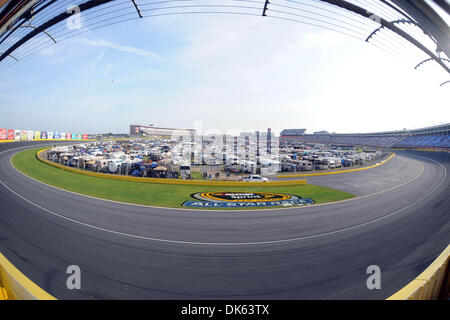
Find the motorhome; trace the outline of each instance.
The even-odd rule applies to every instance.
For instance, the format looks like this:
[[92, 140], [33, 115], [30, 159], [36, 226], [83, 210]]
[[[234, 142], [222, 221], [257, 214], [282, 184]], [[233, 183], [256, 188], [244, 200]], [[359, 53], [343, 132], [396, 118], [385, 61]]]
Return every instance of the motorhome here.
[[324, 158], [320, 157], [318, 158], [313, 160], [314, 169], [319, 170], [324, 170], [329, 169], [329, 160], [328, 158]]
[[113, 160], [109, 160], [107, 166], [108, 164], [108, 171], [111, 173], [118, 173], [119, 169], [120, 169], [121, 165], [123, 162], [123, 160], [119, 159], [111, 159]]
[[241, 164], [241, 169], [243, 173], [251, 173], [251, 174], [256, 172], [256, 162], [250, 161], [243, 161]]
[[335, 169], [336, 167], [336, 163], [335, 159], [331, 159], [333, 158], [329, 159], [329, 169]]
[[299, 160], [297, 164], [297, 170], [304, 171], [309, 171], [313, 170], [313, 163], [307, 160]]
[[233, 156], [227, 156], [226, 162], [228, 166], [229, 165], [235, 166], [240, 164], [240, 160], [237, 156], [231, 155]]

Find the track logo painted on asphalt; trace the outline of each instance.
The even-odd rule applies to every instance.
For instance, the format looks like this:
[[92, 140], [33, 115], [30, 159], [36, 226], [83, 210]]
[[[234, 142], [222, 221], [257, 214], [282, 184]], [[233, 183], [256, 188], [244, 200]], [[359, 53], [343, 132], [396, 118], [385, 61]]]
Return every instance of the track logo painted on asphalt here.
[[229, 201], [240, 202], [238, 201], [246, 202], [269, 201], [280, 201], [298, 197], [290, 195], [284, 194], [273, 193], [255, 192], [205, 192], [201, 193], [197, 193], [192, 195], [195, 199], [210, 201]]
[[197, 193], [190, 195], [199, 201], [187, 201], [183, 203], [183, 206], [188, 207], [227, 207], [231, 208], [240, 207], [249, 207], [280, 206], [303, 205], [314, 203], [314, 201], [310, 199], [302, 199], [301, 197], [293, 195], [277, 193], [255, 192], [204, 192], [200, 193]]

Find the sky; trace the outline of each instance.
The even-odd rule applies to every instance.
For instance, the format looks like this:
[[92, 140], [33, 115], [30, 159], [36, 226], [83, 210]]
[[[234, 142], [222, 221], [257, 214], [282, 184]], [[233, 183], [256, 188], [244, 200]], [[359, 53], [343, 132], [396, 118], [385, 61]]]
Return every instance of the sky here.
[[21, 61], [0, 76], [0, 128], [92, 133], [128, 133], [130, 124], [154, 125], [163, 127], [192, 128], [200, 121], [205, 130], [232, 132], [273, 129], [276, 133], [286, 128], [306, 128], [308, 133], [321, 130], [342, 133], [357, 133], [420, 128], [450, 122], [450, 85], [438, 86], [450, 76], [431, 62], [415, 71], [414, 67], [421, 59], [409, 54], [408, 60], [394, 56], [368, 43], [335, 32], [291, 22], [259, 17], [212, 14], [139, 19], [89, 32], [47, 48]]

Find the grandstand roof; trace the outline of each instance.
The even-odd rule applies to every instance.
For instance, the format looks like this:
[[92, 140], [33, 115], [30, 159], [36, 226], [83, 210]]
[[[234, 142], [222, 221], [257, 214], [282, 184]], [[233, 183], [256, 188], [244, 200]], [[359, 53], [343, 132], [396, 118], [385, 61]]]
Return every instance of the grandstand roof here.
[[448, 124], [444, 124], [433, 126], [427, 127], [418, 129], [410, 130], [410, 133], [416, 134], [421, 133], [433, 133], [445, 131], [450, 131], [450, 123], [446, 123]]

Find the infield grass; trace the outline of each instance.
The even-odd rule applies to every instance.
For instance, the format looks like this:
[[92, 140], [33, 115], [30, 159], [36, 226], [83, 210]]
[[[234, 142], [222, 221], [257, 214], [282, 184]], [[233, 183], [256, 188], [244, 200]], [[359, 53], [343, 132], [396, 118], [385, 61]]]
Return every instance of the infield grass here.
[[[189, 200], [194, 200], [190, 194], [209, 191], [264, 192], [285, 193], [313, 199], [317, 204], [353, 198], [353, 194], [325, 187], [310, 184], [297, 186], [241, 187], [190, 186], [186, 185], [155, 184], [144, 182], [135, 182], [114, 180], [88, 176], [59, 169], [43, 163], [36, 158], [36, 153], [43, 147], [22, 151], [13, 156], [12, 162], [15, 168], [29, 176], [50, 185], [70, 191], [99, 198], [137, 204], [175, 208], [182, 207], [182, 203]], [[259, 207], [250, 209], [263, 209]]]

